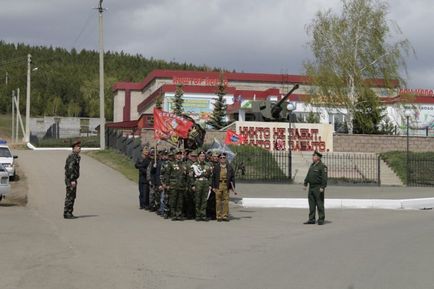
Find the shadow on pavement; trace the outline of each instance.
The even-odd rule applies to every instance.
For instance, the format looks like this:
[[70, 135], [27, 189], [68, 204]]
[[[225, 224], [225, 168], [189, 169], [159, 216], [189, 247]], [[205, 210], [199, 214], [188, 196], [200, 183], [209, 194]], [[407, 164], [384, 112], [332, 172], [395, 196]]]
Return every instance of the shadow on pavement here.
[[99, 215], [76, 215], [77, 218], [88, 218], [95, 217], [99, 217]]

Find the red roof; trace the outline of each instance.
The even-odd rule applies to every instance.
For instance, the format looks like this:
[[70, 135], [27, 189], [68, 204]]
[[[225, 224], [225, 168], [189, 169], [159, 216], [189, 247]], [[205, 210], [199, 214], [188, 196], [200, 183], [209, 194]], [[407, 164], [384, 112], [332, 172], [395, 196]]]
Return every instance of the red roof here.
[[114, 128], [129, 129], [137, 128], [138, 124], [138, 120], [135, 120], [131, 121], [126, 121], [120, 122], [108, 123], [107, 122], [106, 127], [110, 128]]
[[[189, 71], [181, 70], [154, 70], [147, 75], [142, 82], [137, 83], [131, 82], [118, 82], [113, 85], [113, 91], [122, 90], [143, 90], [156, 79], [172, 79], [176, 78], [185, 79], [195, 79], [199, 78], [204, 79], [220, 79], [220, 72]], [[248, 73], [224, 72], [222, 77], [226, 80], [232, 82], [250, 82], [265, 83], [288, 84], [292, 83], [307, 84], [310, 82], [308, 77], [303, 75], [272, 74], [258, 73]], [[379, 87], [384, 86], [384, 80], [380, 79], [369, 80], [373, 86], [377, 86]], [[395, 86], [398, 86], [399, 82], [395, 80], [389, 82]]]

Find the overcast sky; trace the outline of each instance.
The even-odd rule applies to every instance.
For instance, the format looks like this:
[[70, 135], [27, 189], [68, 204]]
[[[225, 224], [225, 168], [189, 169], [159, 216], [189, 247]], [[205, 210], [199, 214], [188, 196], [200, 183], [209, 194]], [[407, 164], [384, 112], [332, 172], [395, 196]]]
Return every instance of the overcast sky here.
[[[124, 52], [162, 59], [196, 64], [214, 66], [248, 72], [303, 74], [302, 62], [310, 57], [306, 43], [308, 39], [305, 30], [305, 25], [310, 23], [318, 10], [339, 9], [341, 0], [122, 0], [105, 0], [103, 6], [109, 9], [104, 13], [105, 27], [105, 49]], [[98, 5], [98, 0], [0, 0], [0, 39], [9, 42], [22, 42], [34, 45], [50, 45], [63, 47], [68, 49], [75, 48], [97, 49], [97, 12], [91, 8]], [[389, 0], [390, 5], [388, 18], [396, 22], [401, 28], [403, 33], [410, 41], [417, 55], [407, 58], [408, 70], [407, 84], [409, 88], [427, 88], [434, 89], [434, 0]]]

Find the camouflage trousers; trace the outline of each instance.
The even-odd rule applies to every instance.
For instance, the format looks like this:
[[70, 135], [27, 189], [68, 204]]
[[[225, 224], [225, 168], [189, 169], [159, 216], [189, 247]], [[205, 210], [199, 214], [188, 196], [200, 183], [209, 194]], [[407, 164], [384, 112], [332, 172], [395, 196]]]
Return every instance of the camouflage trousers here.
[[67, 184], [66, 189], [66, 194], [64, 208], [64, 214], [68, 213], [72, 214], [74, 208], [74, 204], [76, 197], [76, 193], [77, 185], [74, 187], [73, 187], [69, 184]]
[[152, 197], [151, 208], [152, 208], [157, 211], [158, 210], [159, 212], [161, 205], [161, 192], [159, 188], [155, 186], [153, 186], [152, 193]]
[[169, 198], [171, 215], [172, 219], [174, 217], [179, 218], [183, 216], [183, 204], [184, 198], [185, 188], [177, 188], [173, 189], [169, 189]]
[[161, 193], [160, 200], [160, 211], [163, 216], [169, 216], [170, 214], [170, 213], [169, 194], [168, 194], [167, 190], [163, 190]]
[[155, 207], [155, 187], [153, 185], [149, 185], [149, 207], [150, 209], [154, 209]]
[[196, 218], [199, 219], [203, 219], [207, 217], [206, 215], [207, 203], [207, 199], [209, 191], [209, 181], [207, 180], [197, 180], [195, 183], [195, 200]]

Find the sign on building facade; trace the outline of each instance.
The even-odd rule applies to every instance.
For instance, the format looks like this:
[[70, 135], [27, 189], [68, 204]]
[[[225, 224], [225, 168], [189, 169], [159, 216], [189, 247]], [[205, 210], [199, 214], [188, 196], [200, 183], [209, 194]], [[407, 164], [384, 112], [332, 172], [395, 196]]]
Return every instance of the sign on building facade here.
[[289, 134], [289, 124], [280, 122], [244, 122], [238, 121], [236, 124], [236, 132], [244, 136], [245, 140], [244, 144], [257, 146], [271, 151], [278, 150], [288, 150], [288, 142], [290, 142], [292, 151], [312, 151], [316, 150], [322, 152], [329, 152], [333, 151], [333, 125], [327, 124], [291, 123], [291, 134]]

